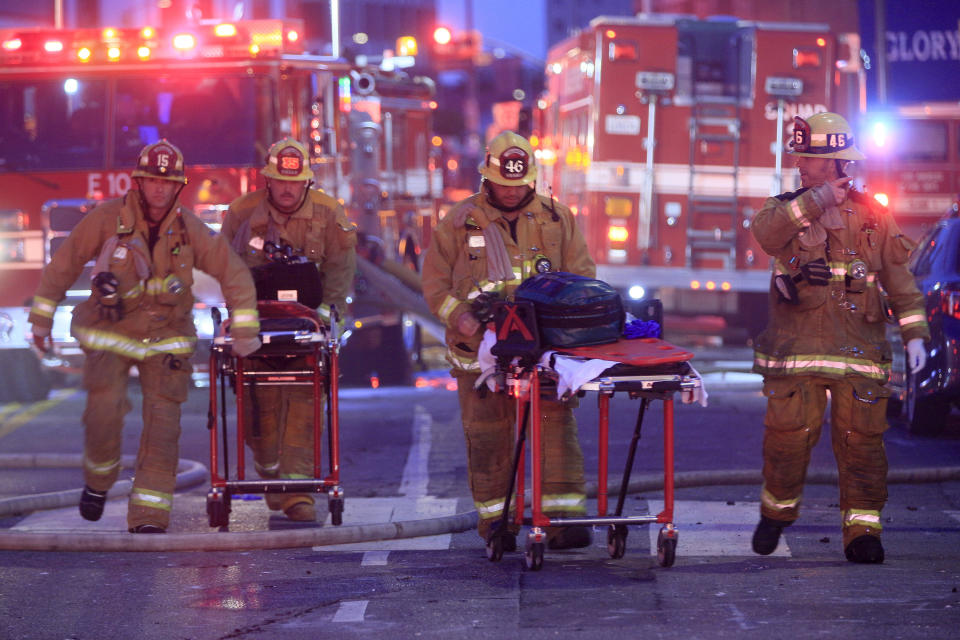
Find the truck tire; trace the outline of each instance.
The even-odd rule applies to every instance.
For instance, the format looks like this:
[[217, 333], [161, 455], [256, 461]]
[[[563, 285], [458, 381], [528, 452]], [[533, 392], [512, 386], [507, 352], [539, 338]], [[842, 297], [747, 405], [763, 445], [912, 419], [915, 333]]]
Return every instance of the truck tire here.
[[402, 323], [392, 325], [365, 327], [354, 331], [340, 352], [341, 383], [345, 386], [370, 386], [372, 378], [376, 377], [380, 386], [396, 386], [413, 384], [413, 364], [411, 355], [406, 348]]
[[0, 349], [0, 402], [37, 402], [47, 398], [51, 388], [50, 377], [43, 368], [37, 355], [30, 348]]

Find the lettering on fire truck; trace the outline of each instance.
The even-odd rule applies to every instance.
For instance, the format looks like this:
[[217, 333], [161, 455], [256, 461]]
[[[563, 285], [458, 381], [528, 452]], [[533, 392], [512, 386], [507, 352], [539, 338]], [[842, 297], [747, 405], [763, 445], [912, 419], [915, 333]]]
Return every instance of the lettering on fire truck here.
[[125, 172], [92, 172], [87, 175], [87, 189], [86, 194], [88, 198], [97, 199], [111, 199], [123, 196], [132, 187], [132, 180], [130, 174]]

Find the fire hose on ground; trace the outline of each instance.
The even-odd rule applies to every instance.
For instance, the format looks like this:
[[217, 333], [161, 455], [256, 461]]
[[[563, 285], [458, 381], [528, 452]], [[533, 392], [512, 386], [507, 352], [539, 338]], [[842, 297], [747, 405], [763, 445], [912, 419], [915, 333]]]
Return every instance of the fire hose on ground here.
[[[0, 531], [0, 550], [55, 551], [229, 551], [310, 547], [390, 540], [456, 533], [468, 531], [476, 526], [476, 511], [440, 517], [387, 523], [317, 527], [284, 531], [177, 533], [173, 532], [162, 535], [134, 535], [123, 532], [48, 532]], [[0, 518], [41, 510], [74, 506], [78, 504], [81, 488], [62, 491], [0, 499]], [[675, 473], [675, 488], [712, 486], [759, 485], [762, 480], [759, 470], [713, 470]], [[77, 467], [81, 465], [81, 456], [70, 454], [0, 454], [0, 468], [19, 469]], [[891, 470], [888, 475], [889, 484], [916, 484], [960, 481], [960, 467], [924, 467]], [[177, 489], [191, 488], [207, 482], [209, 476], [205, 466], [195, 461], [180, 460], [177, 477]], [[644, 474], [630, 480], [628, 494], [663, 489], [663, 474]], [[837, 485], [836, 470], [810, 469], [806, 480], [808, 484]], [[110, 492], [110, 498], [122, 497], [129, 494], [132, 484], [128, 479], [117, 482]], [[587, 496], [596, 497], [596, 483], [587, 483]], [[126, 468], [133, 463], [133, 456], [124, 456], [122, 463]], [[608, 487], [619, 486], [620, 478], [610, 477]]]

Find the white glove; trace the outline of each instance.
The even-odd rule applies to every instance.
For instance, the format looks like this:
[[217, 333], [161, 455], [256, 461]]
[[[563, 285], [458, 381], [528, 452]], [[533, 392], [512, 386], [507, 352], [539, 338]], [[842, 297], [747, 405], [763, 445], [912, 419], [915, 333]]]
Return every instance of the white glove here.
[[239, 357], [245, 357], [257, 351], [262, 345], [261, 341], [257, 336], [252, 338], [241, 338], [233, 340], [232, 345], [233, 354]]
[[915, 338], [908, 341], [906, 346], [907, 352], [907, 366], [912, 374], [916, 374], [925, 367], [927, 359], [927, 353], [921, 338]]

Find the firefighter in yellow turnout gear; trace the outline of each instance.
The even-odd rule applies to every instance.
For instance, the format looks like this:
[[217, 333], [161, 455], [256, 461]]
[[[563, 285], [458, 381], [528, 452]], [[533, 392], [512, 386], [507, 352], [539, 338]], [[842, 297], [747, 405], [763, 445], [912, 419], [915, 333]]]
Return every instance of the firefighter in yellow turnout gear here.
[[[356, 264], [356, 230], [338, 201], [319, 190], [310, 188], [313, 175], [305, 148], [293, 139], [285, 138], [271, 145], [266, 165], [261, 172], [266, 181], [266, 188], [247, 193], [232, 203], [223, 221], [222, 232], [250, 268], [268, 264], [268, 246], [288, 248], [293, 256], [305, 256], [321, 273], [323, 303], [317, 310], [322, 320], [329, 325], [332, 305], [342, 314], [346, 312], [346, 299], [353, 281]], [[256, 469], [262, 478], [313, 478], [313, 431], [314, 399], [312, 386], [257, 386], [254, 391], [246, 390], [245, 404], [248, 409], [245, 437], [253, 452]], [[315, 521], [316, 513], [312, 494], [266, 494], [267, 505], [273, 510], [282, 510], [290, 520]], [[257, 360], [248, 360], [246, 366], [254, 370], [270, 365]]]
[[[447, 358], [457, 381], [462, 422], [467, 442], [470, 486], [479, 517], [479, 535], [486, 539], [502, 512], [510, 476], [515, 435], [515, 400], [504, 394], [487, 394], [474, 388], [480, 372], [476, 354], [484, 331], [471, 310], [471, 302], [483, 291], [509, 297], [524, 280], [543, 270], [566, 271], [594, 278], [595, 268], [571, 210], [535, 193], [536, 168], [529, 141], [508, 130], [491, 141], [481, 170], [482, 191], [456, 204], [436, 228], [423, 266], [423, 286], [426, 302], [446, 327]], [[577, 437], [576, 423], [569, 403], [542, 401], [544, 479], [543, 507], [548, 516], [575, 515], [586, 513], [582, 456]], [[548, 547], [557, 548], [586, 546], [590, 541], [589, 530], [581, 526], [548, 530]], [[506, 538], [505, 550], [515, 549], [514, 533]]]
[[886, 315], [881, 288], [885, 291], [908, 352], [908, 366], [915, 372], [923, 368], [926, 357], [923, 342], [929, 338], [923, 300], [905, 263], [912, 246], [885, 209], [863, 194], [851, 189], [844, 171], [848, 161], [865, 158], [855, 147], [849, 124], [838, 114], [819, 112], [805, 121], [796, 117], [791, 153], [796, 156], [803, 189], [769, 198], [753, 220], [752, 231], [764, 250], [774, 258], [770, 295], [770, 322], [757, 341], [753, 370], [764, 375], [764, 394], [768, 397], [765, 425], [761, 518], [753, 537], [753, 551], [763, 555], [774, 552], [783, 529], [797, 518], [810, 453], [819, 438], [829, 392], [832, 445], [838, 468], [844, 552], [851, 562], [878, 563], [883, 561], [881, 510], [887, 500], [887, 463], [884, 446], [891, 350], [885, 336]]
[[82, 219], [45, 268], [29, 316], [36, 345], [46, 352], [55, 309], [80, 275], [86, 262], [96, 259], [90, 297], [74, 309], [71, 332], [85, 352], [83, 385], [88, 395], [82, 421], [85, 427], [84, 468], [85, 487], [79, 504], [82, 517], [95, 521], [101, 517], [107, 492], [119, 476], [123, 418], [130, 408], [126, 390], [131, 366], [137, 365], [143, 397], [143, 427], [127, 518], [131, 533], [163, 533], [169, 525], [178, 456], [181, 404], [186, 400], [191, 376], [190, 360], [197, 340], [192, 317], [194, 299], [191, 291], [194, 267], [214, 276], [219, 282], [232, 315], [237, 348], [249, 353], [260, 347], [254, 285], [248, 270], [224, 240], [178, 203], [177, 197], [185, 181], [181, 151], [164, 140], [143, 148], [133, 175], [138, 187], [121, 198], [99, 204]]

